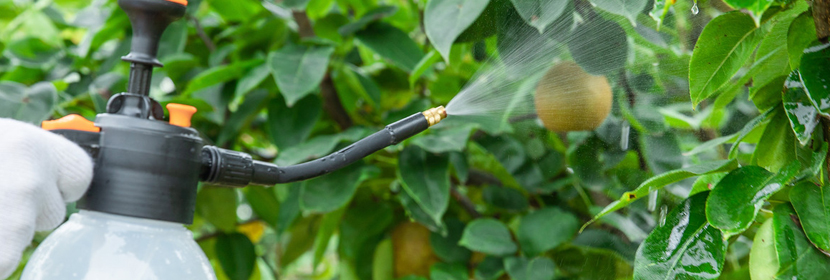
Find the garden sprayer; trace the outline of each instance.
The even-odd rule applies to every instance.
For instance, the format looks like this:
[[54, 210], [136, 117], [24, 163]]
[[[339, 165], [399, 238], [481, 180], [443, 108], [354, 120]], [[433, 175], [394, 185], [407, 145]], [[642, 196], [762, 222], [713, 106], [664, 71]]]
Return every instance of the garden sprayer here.
[[196, 111], [195, 107], [179, 104], [167, 104], [170, 121], [164, 121], [164, 108], [149, 96], [153, 68], [163, 66], [156, 57], [160, 37], [169, 24], [185, 14], [187, 0], [119, 0], [118, 5], [128, 14], [133, 30], [131, 52], [121, 59], [131, 63], [127, 92], [109, 98], [105, 113], [99, 114], [93, 123], [75, 114], [56, 120], [43, 122], [42, 127], [64, 136], [84, 148], [94, 159], [94, 176], [88, 191], [78, 203], [79, 213], [74, 214], [38, 247], [25, 268], [22, 279], [216, 279], [210, 264], [183, 224], [191, 224], [195, 208], [197, 187], [200, 181], [214, 185], [240, 187], [251, 184], [268, 186], [308, 179], [335, 171], [385, 147], [396, 144], [436, 124], [447, 116], [444, 107], [437, 107], [405, 118], [341, 150], [316, 160], [291, 166], [281, 166], [254, 160], [248, 154], [205, 145], [195, 129], [190, 128], [190, 118]]

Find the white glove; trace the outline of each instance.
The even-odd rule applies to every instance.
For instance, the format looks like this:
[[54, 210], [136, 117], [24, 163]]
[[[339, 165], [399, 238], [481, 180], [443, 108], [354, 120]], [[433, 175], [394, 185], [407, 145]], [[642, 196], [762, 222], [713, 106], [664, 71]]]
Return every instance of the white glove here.
[[79, 199], [87, 189], [91, 181], [93, 165], [91, 158], [78, 146], [62, 137], [27, 123], [0, 118], [0, 210], [0, 279], [5, 279], [15, 271], [25, 248], [30, 244], [35, 232], [53, 229], [62, 223], [65, 217], [66, 203]]

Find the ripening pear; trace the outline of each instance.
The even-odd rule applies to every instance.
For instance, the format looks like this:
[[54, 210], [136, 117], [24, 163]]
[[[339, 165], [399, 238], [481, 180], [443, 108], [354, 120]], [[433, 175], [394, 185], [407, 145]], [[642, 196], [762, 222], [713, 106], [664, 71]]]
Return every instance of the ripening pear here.
[[549, 70], [540, 81], [537, 87], [534, 100], [537, 114], [547, 129], [558, 132], [589, 130], [593, 130], [600, 126], [610, 112], [612, 104], [612, 95], [611, 88], [605, 76], [595, 76], [587, 73], [574, 62], [568, 61], [556, 65]]
[[430, 241], [431, 231], [420, 224], [412, 222], [405, 222], [396, 226], [392, 232], [392, 240], [394, 264], [394, 271], [395, 279], [409, 275], [413, 275], [429, 277], [430, 268], [438, 259], [433, 250]]

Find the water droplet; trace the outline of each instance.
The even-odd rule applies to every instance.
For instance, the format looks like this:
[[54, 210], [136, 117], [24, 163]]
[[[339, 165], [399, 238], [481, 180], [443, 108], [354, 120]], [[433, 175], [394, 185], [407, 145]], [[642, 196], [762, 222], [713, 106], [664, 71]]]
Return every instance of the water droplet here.
[[660, 209], [659, 218], [659, 226], [664, 226], [666, 221], [667, 211], [667, 207], [666, 205], [662, 205]]
[[653, 212], [656, 210], [658, 195], [657, 191], [653, 191], [649, 193], [648, 200], [649, 198], [648, 205], [648, 211]]
[[697, 15], [699, 13], [699, 9], [696, 2], [692, 5], [691, 11], [693, 15]]
[[630, 135], [629, 137], [630, 131], [630, 125], [628, 121], [624, 120], [622, 124], [621, 137], [620, 142], [621, 148], [623, 151], [627, 151], [629, 147], [629, 141]]

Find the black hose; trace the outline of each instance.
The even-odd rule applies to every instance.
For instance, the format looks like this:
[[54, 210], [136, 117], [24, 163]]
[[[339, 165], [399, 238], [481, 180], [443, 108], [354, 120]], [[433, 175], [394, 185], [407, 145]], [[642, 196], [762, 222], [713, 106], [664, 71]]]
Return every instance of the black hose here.
[[244, 153], [222, 149], [212, 146], [205, 146], [202, 151], [202, 158], [203, 166], [201, 174], [202, 181], [214, 184], [241, 187], [249, 184], [260, 185], [270, 185], [300, 181], [323, 175], [347, 166], [377, 151], [389, 146], [394, 145], [429, 128], [431, 123], [423, 113], [417, 113], [389, 125], [384, 129], [358, 141], [336, 152], [315, 160], [295, 165], [280, 167], [270, 163], [252, 160], [250, 155]]

